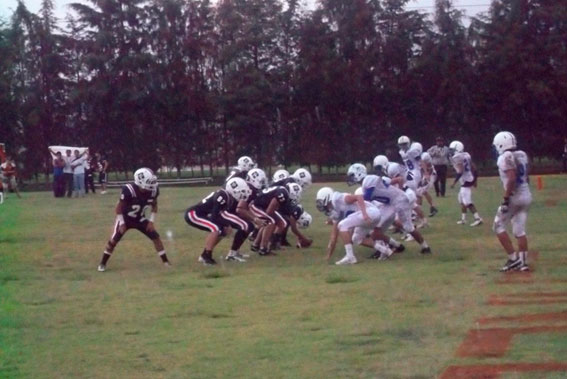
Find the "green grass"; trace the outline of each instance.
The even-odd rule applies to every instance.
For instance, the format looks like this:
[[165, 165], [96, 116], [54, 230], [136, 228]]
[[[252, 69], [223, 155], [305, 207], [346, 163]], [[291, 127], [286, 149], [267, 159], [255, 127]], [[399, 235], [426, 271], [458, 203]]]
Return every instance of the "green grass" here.
[[[205, 234], [185, 225], [182, 211], [210, 192], [211, 188], [162, 188], [157, 225], [174, 266], [170, 271], [161, 266], [150, 242], [137, 232], [128, 233], [116, 250], [104, 274], [95, 271], [112, 226], [117, 190], [83, 199], [55, 199], [48, 193], [26, 193], [21, 201], [10, 195], [0, 210], [0, 377], [123, 377], [212, 378], [217, 377], [282, 378], [348, 377], [429, 378], [438, 375], [447, 365], [538, 360], [545, 354], [560, 360], [567, 345], [567, 335], [516, 337], [506, 359], [457, 359], [454, 354], [469, 329], [474, 328], [476, 317], [545, 312], [565, 309], [565, 305], [506, 307], [486, 307], [488, 295], [530, 291], [564, 291], [564, 285], [546, 279], [567, 279], [564, 250], [566, 206], [563, 193], [567, 183], [566, 177], [545, 177], [545, 190], [535, 192], [528, 228], [531, 248], [541, 252], [533, 285], [496, 285], [497, 269], [506, 259], [489, 227], [500, 198], [501, 187], [495, 178], [481, 180], [473, 197], [486, 223], [479, 229], [455, 225], [460, 213], [455, 191], [439, 201], [440, 212], [423, 232], [435, 254], [429, 257], [420, 256], [418, 244], [408, 242], [406, 252], [385, 263], [365, 259], [371, 250], [355, 248], [361, 263], [351, 267], [338, 267], [332, 264], [344, 254], [340, 246], [330, 264], [324, 259], [329, 230], [313, 206], [318, 184], [304, 194], [304, 205], [314, 216], [314, 225], [306, 233], [316, 240], [309, 250], [291, 249], [274, 257], [253, 256], [247, 264], [235, 264], [219, 259], [219, 267], [202, 267], [196, 260], [202, 249]], [[226, 254], [230, 241], [220, 242], [214, 257]], [[174, 235], [170, 240], [165, 236], [168, 230]], [[550, 343], [554, 349], [541, 352]], [[335, 187], [347, 190], [342, 183]]]

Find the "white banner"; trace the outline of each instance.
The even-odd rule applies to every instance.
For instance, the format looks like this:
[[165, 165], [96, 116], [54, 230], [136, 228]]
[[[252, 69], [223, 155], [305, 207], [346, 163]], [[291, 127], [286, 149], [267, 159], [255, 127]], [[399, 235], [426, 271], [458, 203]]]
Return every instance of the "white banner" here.
[[82, 154], [85, 150], [89, 149], [86, 147], [82, 147], [62, 146], [50, 146], [48, 147], [51, 153], [53, 158], [55, 158], [55, 156], [53, 153], [61, 152], [62, 156], [66, 156], [66, 150], [71, 150], [71, 156], [75, 157], [74, 156], [74, 151], [78, 149], [80, 154]]

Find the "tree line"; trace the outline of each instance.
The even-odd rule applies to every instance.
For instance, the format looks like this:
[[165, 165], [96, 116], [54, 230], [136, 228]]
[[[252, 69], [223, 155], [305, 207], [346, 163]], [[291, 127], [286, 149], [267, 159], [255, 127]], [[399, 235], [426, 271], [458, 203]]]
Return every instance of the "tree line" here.
[[437, 0], [433, 17], [405, 7], [409, 0], [320, 0], [312, 12], [301, 7], [299, 0], [124, 0], [96, 0], [71, 4], [65, 20], [55, 19], [52, 0], [45, 0], [36, 15], [20, 1], [11, 18], [0, 23], [0, 139], [19, 159], [27, 176], [52, 170], [46, 147], [53, 144], [81, 145], [108, 154], [114, 169], [131, 170], [143, 165], [156, 168], [161, 165], [222, 167], [232, 165], [241, 154], [255, 157], [261, 166], [294, 164], [324, 166], [369, 160], [379, 152], [395, 152], [397, 136], [405, 134], [429, 147], [437, 135], [460, 140], [479, 158], [489, 158], [492, 135], [503, 129], [515, 132], [523, 149], [536, 156], [558, 156], [567, 130], [567, 2], [563, 0], [493, 0], [487, 13], [466, 23], [462, 12], [454, 8], [451, 0]]

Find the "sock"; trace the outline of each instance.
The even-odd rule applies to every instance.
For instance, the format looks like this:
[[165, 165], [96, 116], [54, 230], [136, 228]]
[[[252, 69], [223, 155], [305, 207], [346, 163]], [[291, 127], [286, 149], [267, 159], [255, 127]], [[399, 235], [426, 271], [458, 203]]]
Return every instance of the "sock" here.
[[389, 245], [395, 247], [393, 248], [398, 248], [401, 244], [399, 242], [392, 238], [390, 238], [388, 242]]
[[105, 250], [102, 257], [101, 262], [102, 265], [106, 265], [107, 262], [112, 254], [112, 253], [109, 252]]
[[519, 252], [519, 257], [524, 265], [525, 263], [526, 265], [527, 261], [528, 253], [527, 251], [525, 252]]
[[475, 220], [481, 219], [481, 218], [478, 212], [475, 212], [474, 215]]
[[166, 263], [169, 262], [166, 254], [165, 250], [161, 250], [163, 251], [159, 251], [158, 254], [160, 257], [162, 261], [162, 262]]
[[466, 213], [462, 213], [461, 218], [462, 221], [466, 221]]
[[429, 246], [425, 240], [421, 243], [421, 247], [424, 248], [428, 248]]
[[229, 249], [228, 256], [232, 256], [236, 255], [237, 251], [236, 251], [232, 249], [230, 251]]
[[232, 246], [231, 247], [231, 251], [238, 251], [242, 245], [245, 241], [247, 236], [246, 237], [246, 232], [242, 231], [243, 230], [238, 230], [233, 240]]
[[518, 259], [518, 253], [516, 252], [511, 253], [513, 254], [508, 254], [508, 256], [509, 260], [513, 260], [513, 261]]
[[352, 243], [348, 243], [350, 244], [345, 244], [345, 249], [347, 257], [351, 258], [355, 258], [354, 256], [353, 247]]

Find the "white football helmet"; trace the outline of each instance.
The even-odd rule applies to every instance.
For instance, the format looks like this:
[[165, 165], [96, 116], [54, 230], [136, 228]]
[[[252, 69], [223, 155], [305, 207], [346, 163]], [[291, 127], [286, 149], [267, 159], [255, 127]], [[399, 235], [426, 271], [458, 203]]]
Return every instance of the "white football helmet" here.
[[158, 186], [157, 177], [150, 168], [139, 168], [134, 174], [134, 179], [135, 183], [138, 187], [142, 189], [151, 191], [155, 190]]
[[316, 197], [316, 206], [318, 210], [322, 212], [326, 212], [330, 209], [327, 208], [331, 201], [331, 197], [334, 192], [332, 188], [328, 187], [323, 187], [317, 192]]
[[464, 144], [459, 141], [455, 140], [450, 143], [449, 147], [451, 154], [451, 156], [455, 154], [455, 153], [459, 153], [464, 151]]
[[299, 228], [308, 228], [311, 224], [313, 219], [312, 216], [307, 212], [305, 210], [297, 220], [297, 224]]
[[406, 151], [409, 149], [411, 141], [410, 138], [404, 135], [403, 135], [399, 137], [397, 142], [400, 149]]
[[431, 163], [432, 162], [432, 158], [430, 154], [427, 152], [423, 152], [421, 155], [421, 160], [427, 163]]
[[374, 158], [373, 163], [373, 167], [376, 172], [381, 175], [386, 173], [389, 162], [388, 158], [384, 155], [378, 155]]
[[347, 183], [349, 186], [354, 184], [361, 183], [366, 176], [367, 176], [367, 172], [366, 168], [363, 164], [357, 163], [351, 165], [348, 169], [347, 174]]
[[418, 151], [420, 156], [423, 151], [423, 148], [421, 143], [417, 142], [413, 142], [410, 146], [410, 150]]
[[252, 192], [245, 180], [238, 177], [236, 177], [231, 179], [227, 182], [225, 187], [227, 192], [235, 199], [238, 201], [246, 201]]
[[289, 198], [294, 201], [298, 202], [301, 200], [302, 188], [298, 183], [289, 183], [285, 185], [287, 189], [289, 194]]
[[256, 168], [254, 168], [248, 172], [246, 178], [246, 182], [247, 182], [255, 188], [259, 190], [265, 188], [267, 185], [267, 178], [265, 173], [262, 169]]
[[393, 162], [389, 164], [388, 169], [388, 175], [390, 178], [394, 178], [403, 175], [405, 171], [404, 167], [398, 163], [394, 162]]
[[237, 163], [237, 167], [242, 171], [248, 171], [256, 167], [256, 165], [254, 161], [249, 157], [247, 156], [243, 156], [238, 159]]
[[282, 180], [286, 179], [290, 177], [290, 175], [288, 171], [284, 169], [280, 169], [275, 172], [272, 178], [273, 183], [274, 182], [278, 182]]
[[312, 177], [309, 171], [303, 168], [299, 168], [291, 175], [296, 181], [304, 189], [308, 188], [312, 183]]
[[363, 195], [364, 193], [363, 188], [361, 187], [359, 187], [355, 190], [354, 195]]
[[512, 149], [516, 149], [517, 145], [515, 135], [510, 132], [503, 131], [496, 134], [493, 140], [493, 145], [499, 155], [503, 154], [504, 152]]

